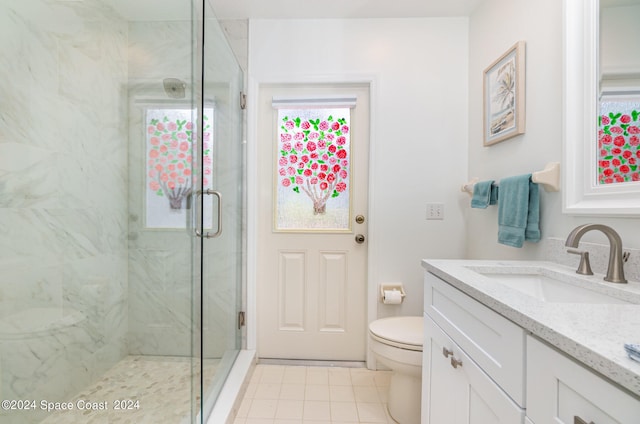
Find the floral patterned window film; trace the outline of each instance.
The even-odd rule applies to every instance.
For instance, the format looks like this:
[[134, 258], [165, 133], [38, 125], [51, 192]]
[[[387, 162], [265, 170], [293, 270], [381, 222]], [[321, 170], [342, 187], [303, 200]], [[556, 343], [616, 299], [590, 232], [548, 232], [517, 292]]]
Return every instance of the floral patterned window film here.
[[600, 115], [598, 119], [598, 184], [613, 184], [640, 181], [640, 175], [638, 167], [640, 160], [640, 101], [631, 102], [625, 101], [601, 101], [600, 106]]
[[[193, 161], [198, 153], [194, 137], [196, 110], [184, 108], [147, 108], [145, 117], [146, 147], [146, 181], [145, 185], [146, 215], [146, 226], [152, 228], [185, 228], [187, 217], [187, 200], [194, 190], [198, 189], [198, 177], [193, 174]], [[212, 136], [213, 109], [205, 109], [203, 116], [203, 178], [202, 182], [205, 189], [212, 188], [213, 155]], [[211, 228], [212, 216], [212, 205], [204, 204], [203, 216], [206, 228]]]
[[325, 230], [350, 231], [351, 148], [350, 135], [350, 107], [335, 108], [278, 109], [278, 121], [276, 167], [276, 201], [275, 222], [276, 230]]

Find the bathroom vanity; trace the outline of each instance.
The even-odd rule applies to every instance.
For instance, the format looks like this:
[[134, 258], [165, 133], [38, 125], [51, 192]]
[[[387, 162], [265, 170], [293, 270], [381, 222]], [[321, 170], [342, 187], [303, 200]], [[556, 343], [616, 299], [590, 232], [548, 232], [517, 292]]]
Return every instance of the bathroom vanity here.
[[640, 283], [615, 284], [602, 282], [602, 276], [578, 276], [572, 269], [549, 262], [520, 261], [424, 260], [425, 278], [422, 422], [431, 424], [448, 423], [510, 423], [544, 424], [553, 422], [571, 424], [640, 423], [640, 363], [629, 359], [623, 347], [625, 343], [640, 343]]

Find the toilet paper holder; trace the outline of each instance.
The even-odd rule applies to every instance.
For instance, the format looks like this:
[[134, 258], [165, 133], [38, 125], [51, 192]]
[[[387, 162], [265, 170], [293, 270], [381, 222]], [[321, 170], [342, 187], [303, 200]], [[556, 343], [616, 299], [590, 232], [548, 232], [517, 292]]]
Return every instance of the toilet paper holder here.
[[402, 299], [403, 301], [406, 295], [406, 294], [402, 283], [384, 283], [379, 285], [380, 291], [379, 290], [380, 298], [380, 302], [384, 302], [385, 294], [384, 296], [385, 291], [399, 291]]

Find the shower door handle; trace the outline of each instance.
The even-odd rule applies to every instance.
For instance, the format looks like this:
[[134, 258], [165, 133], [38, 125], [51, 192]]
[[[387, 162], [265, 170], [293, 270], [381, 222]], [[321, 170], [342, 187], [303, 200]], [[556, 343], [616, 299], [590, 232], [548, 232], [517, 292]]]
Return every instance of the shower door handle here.
[[[203, 190], [205, 191], [199, 190], [197, 191], [196, 204], [196, 215], [195, 232], [196, 236], [203, 238], [214, 238], [219, 237], [222, 233], [222, 195], [220, 192], [209, 189]], [[200, 215], [202, 210], [202, 201], [198, 202], [197, 200], [203, 195], [212, 195], [216, 196], [218, 200], [217, 205], [217, 231], [214, 233], [207, 232], [203, 233], [198, 227], [201, 223]]]

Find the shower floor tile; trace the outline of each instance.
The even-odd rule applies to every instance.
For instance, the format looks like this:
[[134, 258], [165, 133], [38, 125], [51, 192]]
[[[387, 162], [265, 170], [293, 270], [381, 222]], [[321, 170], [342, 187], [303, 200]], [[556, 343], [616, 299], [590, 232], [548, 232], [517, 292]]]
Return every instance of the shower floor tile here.
[[387, 394], [391, 373], [387, 371], [373, 371], [362, 368], [348, 368], [313, 366], [258, 364], [255, 369], [233, 424], [327, 424], [334, 423], [349, 424], [372, 423], [396, 423], [387, 412]]
[[[48, 416], [42, 424], [134, 424], [157, 423], [179, 424], [190, 414], [192, 394], [191, 373], [191, 360], [187, 358], [157, 357], [148, 356], [130, 356], [125, 358], [104, 374], [101, 379], [81, 392], [73, 399], [69, 401], [75, 406], [72, 411], [57, 411]], [[212, 381], [218, 360], [205, 361], [205, 381]], [[80, 410], [76, 407], [79, 401], [94, 403], [98, 409], [103, 405], [102, 410]], [[199, 406], [199, 389], [196, 389], [197, 406]]]

